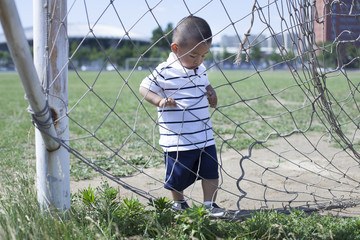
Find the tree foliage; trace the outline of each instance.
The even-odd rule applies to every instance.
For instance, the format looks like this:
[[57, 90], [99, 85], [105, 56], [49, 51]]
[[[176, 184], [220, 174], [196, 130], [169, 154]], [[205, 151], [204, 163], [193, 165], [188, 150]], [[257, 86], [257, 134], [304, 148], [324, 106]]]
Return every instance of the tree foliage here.
[[172, 37], [173, 25], [170, 23], [169, 22], [167, 26], [164, 30], [159, 26], [158, 28], [154, 29], [152, 33], [151, 44], [155, 44], [156, 42], [156, 47], [157, 47], [163, 50], [169, 49], [172, 41]]
[[[125, 67], [127, 59], [140, 57], [149, 58], [166, 59], [170, 51], [170, 46], [172, 41], [173, 29], [172, 23], [168, 23], [165, 28], [159, 26], [152, 31], [152, 36], [149, 43], [135, 41], [131, 42], [124, 39], [117, 41], [110, 41], [89, 39], [81, 40], [81, 46], [79, 39], [70, 40], [69, 55], [72, 62], [71, 66], [80, 68], [81, 66], [85, 66], [93, 64], [101, 65], [101, 62], [111, 61], [112, 64], [118, 67]], [[342, 44], [336, 44], [333, 42], [320, 43], [317, 43], [317, 59], [321, 67], [328, 68], [334, 68], [338, 65], [348, 68], [360, 68], [359, 52], [358, 47], [353, 44], [346, 43]], [[250, 48], [247, 54], [251, 61], [256, 64], [266, 63], [267, 66], [276, 63], [287, 62], [291, 62], [295, 60], [295, 56], [293, 52], [289, 51], [284, 55], [277, 53], [274, 48], [270, 54], [264, 54], [261, 50], [260, 44], [255, 42]], [[222, 52], [214, 57], [222, 63], [228, 65], [232, 68], [235, 58], [234, 54], [227, 51], [225, 46]], [[0, 67], [12, 67], [13, 63], [9, 52], [0, 50]], [[208, 54], [205, 60], [209, 62], [213, 61], [214, 55]], [[242, 62], [244, 62], [246, 54], [242, 54]]]
[[147, 51], [147, 52], [144, 57], [157, 58], [162, 58], [166, 59], [170, 51], [170, 46], [172, 42], [172, 38], [173, 26], [170, 22], [165, 29], [162, 29], [159, 25], [159, 27], [153, 30], [152, 35], [150, 46], [148, 46], [148, 47], [152, 46], [150, 50], [146, 48], [143, 52]]
[[0, 49], [0, 66], [10, 67], [13, 64], [11, 56], [9, 52], [7, 51], [1, 51]]
[[359, 68], [360, 66], [360, 61], [359, 57], [360, 55], [359, 46], [355, 46], [354, 44], [346, 44], [345, 47], [345, 56], [346, 56], [344, 64], [345, 64], [350, 68]]
[[316, 44], [319, 46], [323, 46], [323, 47], [319, 53], [317, 58], [319, 62], [319, 64], [323, 67], [330, 67], [334, 68], [337, 64], [337, 60], [336, 47], [332, 42], [326, 42], [324, 43], [320, 43]]
[[250, 58], [253, 60], [251, 61], [259, 62], [261, 60], [262, 56], [261, 47], [257, 44], [256, 44], [252, 46], [250, 50]]

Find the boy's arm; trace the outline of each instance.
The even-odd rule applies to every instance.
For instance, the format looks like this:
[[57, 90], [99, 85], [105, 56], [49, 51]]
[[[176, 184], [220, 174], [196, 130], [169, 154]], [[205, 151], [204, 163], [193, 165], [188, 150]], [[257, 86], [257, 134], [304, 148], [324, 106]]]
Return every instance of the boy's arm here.
[[217, 105], [217, 96], [215, 90], [211, 87], [213, 86], [209, 85], [206, 88], [207, 92], [206, 92], [208, 100], [209, 103], [211, 108], [215, 108]]
[[174, 99], [170, 97], [166, 98], [163, 98], [150, 90], [142, 86], [140, 86], [139, 91], [142, 96], [143, 96], [145, 100], [154, 105], [161, 108], [168, 107], [176, 107], [177, 105]]

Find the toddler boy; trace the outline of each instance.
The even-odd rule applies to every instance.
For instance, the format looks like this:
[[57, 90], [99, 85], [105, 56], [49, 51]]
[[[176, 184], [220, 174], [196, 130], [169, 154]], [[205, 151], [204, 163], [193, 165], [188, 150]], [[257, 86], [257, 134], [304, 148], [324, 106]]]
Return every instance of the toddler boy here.
[[202, 179], [203, 198], [205, 207], [209, 209], [213, 216], [222, 216], [226, 212], [215, 203], [219, 181], [218, 162], [208, 106], [215, 108], [217, 104], [217, 95], [208, 80], [205, 66], [202, 64], [206, 55], [209, 51], [212, 39], [212, 33], [208, 23], [203, 19], [192, 15], [181, 20], [174, 30], [171, 47], [171, 52], [166, 62], [160, 64], [153, 73], [143, 80], [139, 90], [144, 99], [158, 107], [158, 120], [160, 136], [159, 144], [163, 148], [166, 166], [165, 188], [170, 190], [174, 201], [174, 209], [183, 210], [189, 207], [184, 197], [183, 191], [197, 180]]

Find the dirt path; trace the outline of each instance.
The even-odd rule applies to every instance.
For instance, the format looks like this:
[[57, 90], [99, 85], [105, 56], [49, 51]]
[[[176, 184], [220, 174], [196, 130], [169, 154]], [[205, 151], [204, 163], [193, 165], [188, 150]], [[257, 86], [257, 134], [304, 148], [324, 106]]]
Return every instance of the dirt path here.
[[[239, 206], [241, 210], [252, 210], [264, 207], [271, 208], [281, 208], [287, 205], [294, 207], [302, 206], [318, 208], [322, 206], [327, 207], [343, 205], [348, 206], [355, 202], [359, 194], [358, 185], [360, 178], [359, 165], [351, 154], [334, 147], [329, 143], [327, 138], [318, 134], [309, 134], [305, 135], [298, 134], [287, 138], [279, 138], [268, 142], [265, 147], [258, 148], [253, 150], [250, 157], [246, 158], [249, 154], [248, 149], [238, 152], [228, 149], [219, 152], [222, 169], [217, 203], [226, 209], [237, 210]], [[164, 176], [164, 166], [156, 168], [144, 169], [141, 174], [120, 179], [131, 186], [141, 189], [155, 197], [165, 196], [170, 197], [168, 191], [161, 186]], [[71, 181], [71, 189], [73, 193], [90, 185], [95, 188], [107, 179], [99, 176], [91, 180], [77, 181]], [[198, 205], [202, 200], [202, 192], [200, 180], [186, 190], [185, 194]], [[337, 209], [330, 211], [334, 214], [350, 216], [360, 214], [360, 208], [352, 207], [345, 209]], [[118, 188], [122, 199], [131, 197], [134, 193], [109, 180], [109, 184]], [[244, 196], [243, 192], [246, 192], [246, 197], [241, 200], [237, 206], [240, 197]], [[238, 185], [237, 181], [244, 172], [243, 178]], [[142, 201], [147, 202], [142, 198], [138, 198]]]

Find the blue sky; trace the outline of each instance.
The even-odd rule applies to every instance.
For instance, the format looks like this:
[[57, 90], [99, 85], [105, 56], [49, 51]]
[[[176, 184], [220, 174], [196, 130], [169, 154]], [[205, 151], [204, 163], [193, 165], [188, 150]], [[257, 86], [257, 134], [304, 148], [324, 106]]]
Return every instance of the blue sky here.
[[[222, 35], [234, 35], [238, 34], [242, 37], [249, 30], [251, 19], [251, 11], [254, 0], [148, 0], [115, 0], [112, 6], [108, 7], [110, 0], [68, 0], [68, 23], [87, 23], [89, 19], [90, 25], [97, 23], [115, 26], [149, 37], [150, 37], [153, 30], [160, 24], [163, 28], [170, 22], [175, 25], [179, 20], [185, 16], [189, 15], [189, 11], [200, 17], [206, 18], [211, 27], [214, 35], [216, 35], [215, 40], [220, 40]], [[262, 11], [276, 31], [280, 31], [279, 14], [275, 2], [279, 6], [282, 1], [272, 0], [256, 0], [260, 6], [264, 7]], [[33, 0], [15, 0], [22, 23], [24, 27], [30, 27], [33, 23]], [[255, 14], [255, 21], [251, 33], [258, 34], [263, 31], [267, 36], [266, 25], [260, 21], [258, 11]], [[151, 13], [149, 7], [154, 9]], [[235, 24], [231, 25], [232, 20]], [[4, 32], [1, 28], [0, 32]], [[269, 7], [266, 6], [270, 3]]]

